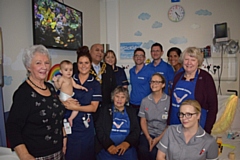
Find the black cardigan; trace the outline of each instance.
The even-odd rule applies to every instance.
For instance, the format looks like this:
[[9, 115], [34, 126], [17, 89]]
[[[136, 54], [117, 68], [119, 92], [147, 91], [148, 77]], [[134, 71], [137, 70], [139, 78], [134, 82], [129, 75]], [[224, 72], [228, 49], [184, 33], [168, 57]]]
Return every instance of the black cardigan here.
[[[113, 119], [112, 108], [112, 104], [109, 104], [105, 106], [101, 106], [99, 116], [95, 124], [96, 134], [95, 149], [96, 153], [99, 153], [103, 147], [106, 151], [111, 145], [114, 145], [114, 142], [110, 139], [110, 135], [112, 127]], [[140, 133], [140, 128], [136, 113], [136, 111], [132, 108], [128, 106], [125, 106], [126, 111], [128, 114], [130, 121], [130, 132], [129, 134], [124, 141], [129, 143], [131, 148], [131, 146], [137, 147]]]

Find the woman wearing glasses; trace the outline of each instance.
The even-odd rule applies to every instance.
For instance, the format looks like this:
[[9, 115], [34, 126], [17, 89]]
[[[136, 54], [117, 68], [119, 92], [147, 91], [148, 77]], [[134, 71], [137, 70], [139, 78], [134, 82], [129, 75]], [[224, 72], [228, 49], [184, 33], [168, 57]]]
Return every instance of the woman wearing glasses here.
[[216, 117], [218, 110], [218, 105], [216, 88], [212, 77], [209, 73], [199, 68], [202, 66], [203, 60], [203, 54], [201, 53], [199, 48], [193, 47], [189, 47], [185, 49], [181, 55], [181, 60], [183, 64], [184, 71], [177, 74], [174, 79], [173, 84], [171, 95], [171, 105], [169, 111], [169, 115], [168, 124], [172, 125], [173, 124], [179, 124], [181, 123], [177, 115], [177, 113], [182, 102], [188, 99], [192, 99], [197, 100], [200, 104], [202, 108], [201, 113], [200, 124], [205, 131], [210, 134], [214, 123], [215, 123]]
[[143, 133], [140, 137], [138, 149], [138, 159], [141, 160], [156, 160], [157, 150], [158, 150], [156, 146], [156, 145], [162, 137], [164, 132], [167, 125], [168, 109], [169, 111], [170, 100], [169, 96], [164, 93], [164, 89], [166, 85], [165, 79], [164, 79], [163, 75], [159, 74], [160, 73], [155, 73], [154, 75], [153, 73], [150, 83], [150, 87], [152, 91], [153, 92], [143, 99], [141, 104], [140, 109], [138, 116], [141, 117], [140, 123]]
[[181, 104], [180, 108], [180, 112], [178, 112], [178, 116], [182, 124], [176, 125], [172, 125], [168, 127], [164, 135], [160, 141], [157, 146], [158, 150], [157, 156], [157, 160], [178, 160], [189, 159], [194, 160], [207, 160], [205, 159], [217, 160], [218, 156], [218, 146], [215, 139], [210, 135], [203, 130], [203, 128], [199, 125], [199, 121], [201, 116], [201, 107], [199, 103], [195, 100], [186, 100]]

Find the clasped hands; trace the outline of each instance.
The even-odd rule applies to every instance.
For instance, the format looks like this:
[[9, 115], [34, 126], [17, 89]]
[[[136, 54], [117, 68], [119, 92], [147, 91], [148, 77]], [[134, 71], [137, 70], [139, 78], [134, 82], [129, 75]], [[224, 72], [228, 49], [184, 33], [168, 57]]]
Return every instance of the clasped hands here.
[[106, 150], [111, 154], [118, 154], [119, 156], [124, 154], [127, 149], [129, 148], [130, 144], [127, 142], [123, 142], [117, 146], [112, 145]]
[[149, 151], [151, 152], [154, 147], [154, 146], [160, 141], [156, 139], [158, 138], [151, 139], [153, 138], [150, 137], [148, 138], [147, 139], [149, 143]]

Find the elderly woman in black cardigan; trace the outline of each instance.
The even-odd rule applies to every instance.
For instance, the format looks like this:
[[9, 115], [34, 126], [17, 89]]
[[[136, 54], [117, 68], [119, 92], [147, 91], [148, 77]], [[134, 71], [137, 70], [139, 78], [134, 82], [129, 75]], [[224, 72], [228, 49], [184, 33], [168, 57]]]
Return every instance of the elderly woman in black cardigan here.
[[96, 130], [96, 137], [97, 135], [96, 145], [97, 159], [100, 160], [129, 159], [133, 160], [137, 159], [136, 149], [135, 148], [137, 145], [140, 132], [140, 126], [139, 128], [137, 117], [134, 110], [126, 105], [126, 103], [129, 99], [129, 94], [127, 89], [119, 85], [112, 93], [113, 104], [106, 105], [101, 107], [99, 116], [95, 126]]

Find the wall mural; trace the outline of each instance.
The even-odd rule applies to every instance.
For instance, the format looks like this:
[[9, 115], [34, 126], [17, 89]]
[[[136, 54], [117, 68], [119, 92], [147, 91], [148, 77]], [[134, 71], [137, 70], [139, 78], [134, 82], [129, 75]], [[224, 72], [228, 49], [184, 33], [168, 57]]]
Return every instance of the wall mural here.
[[12, 70], [17, 71], [21, 70], [25, 70], [25, 68], [22, 61], [22, 57], [24, 49], [21, 49], [20, 53], [17, 55], [16, 59], [11, 65]]
[[169, 40], [170, 43], [175, 45], [178, 44], [183, 44], [187, 43], [187, 38], [183, 37], [174, 37]]
[[155, 21], [152, 26], [152, 28], [161, 28], [162, 27], [162, 23], [157, 21]]
[[142, 36], [142, 32], [138, 31], [133, 34], [136, 36]]
[[149, 42], [144, 42], [142, 46], [142, 48], [149, 49], [151, 48], [152, 44], [156, 43], [152, 40], [147, 41]]
[[12, 77], [13, 76], [6, 76], [5, 74], [4, 79], [4, 85], [8, 85], [7, 86], [11, 85], [13, 80]]
[[[6, 56], [6, 54], [3, 55], [3, 63], [4, 61], [3, 65], [6, 66], [11, 66], [11, 69], [15, 71], [24, 71], [26, 70], [24, 64], [23, 66], [22, 57], [24, 50], [25, 49], [21, 49], [21, 50], [16, 57], [16, 59], [13, 63], [12, 60], [10, 57]], [[13, 78], [13, 77], [8, 75], [4, 75], [4, 85], [8, 86], [12, 84]], [[52, 59], [58, 57], [57, 51], [55, 50], [53, 50], [49, 49], [49, 53]], [[26, 78], [23, 80], [24, 81]]]
[[196, 29], [200, 28], [200, 25], [195, 23], [190, 26], [192, 29]]
[[138, 17], [138, 19], [143, 20], [147, 20], [152, 16], [150, 14], [146, 13], [141, 13]]
[[200, 16], [211, 16], [212, 14], [213, 13], [207, 10], [205, 10], [201, 9], [197, 11], [194, 13]]
[[[172, 37], [169, 41], [169, 43], [176, 45], [179, 44], [186, 44], [188, 41], [186, 37], [182, 36], [183, 37]], [[196, 15], [203, 16], [211, 16], [212, 14], [213, 13], [205, 9], [200, 9], [195, 12]], [[143, 20], [141, 21], [149, 20], [151, 17], [152, 16], [148, 13], [142, 12], [138, 17], [138, 19]], [[149, 42], [143, 42], [141, 47], [146, 49], [150, 49], [151, 45], [155, 42], [151, 40], [147, 41]], [[152, 29], [155, 29], [160, 28], [164, 25], [161, 22], [157, 21], [156, 21], [151, 25]], [[190, 28], [195, 29], [196, 29], [200, 28], [200, 25], [195, 23], [191, 25]], [[144, 34], [139, 30], [134, 33], [134, 36], [141, 36]]]

